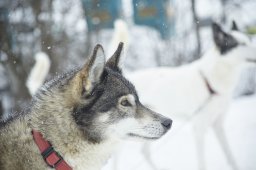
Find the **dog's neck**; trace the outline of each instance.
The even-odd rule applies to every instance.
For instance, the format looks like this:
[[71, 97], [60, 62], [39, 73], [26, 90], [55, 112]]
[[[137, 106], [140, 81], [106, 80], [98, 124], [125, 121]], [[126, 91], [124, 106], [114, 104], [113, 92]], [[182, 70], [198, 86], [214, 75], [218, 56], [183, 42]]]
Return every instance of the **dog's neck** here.
[[200, 62], [199, 60], [199, 68], [202, 73], [207, 77], [207, 79], [213, 88], [221, 94], [228, 94], [228, 95], [232, 94], [235, 87], [240, 76], [241, 70], [240, 64], [235, 60], [229, 60], [226, 58], [221, 58], [221, 57], [217, 50], [213, 48], [204, 56], [202, 58]]
[[[42, 133], [44, 138], [50, 142], [54, 148], [74, 169], [100, 169], [110, 156], [113, 151], [119, 142], [118, 140], [104, 140], [99, 143], [93, 143], [87, 140], [82, 131], [78, 127], [72, 117], [71, 112], [72, 108], [66, 108], [60, 107], [66, 105], [59, 103], [56, 105], [37, 102], [31, 111], [31, 116], [28, 118], [32, 129], [34, 129]], [[55, 102], [54, 99], [47, 98], [47, 99], [43, 101]], [[56, 108], [58, 106], [61, 108]]]

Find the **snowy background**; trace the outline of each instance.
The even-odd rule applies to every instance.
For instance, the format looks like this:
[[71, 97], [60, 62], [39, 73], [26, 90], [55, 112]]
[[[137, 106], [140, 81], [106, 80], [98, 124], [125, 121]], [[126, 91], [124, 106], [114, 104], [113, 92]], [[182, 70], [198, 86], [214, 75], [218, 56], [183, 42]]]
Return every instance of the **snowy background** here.
[[[0, 83], [0, 114], [5, 116], [21, 109], [31, 98], [25, 84], [29, 73], [35, 61], [34, 55], [41, 51], [47, 53], [51, 61], [51, 68], [46, 80], [50, 79], [57, 74], [84, 62], [93, 46], [97, 43], [101, 43], [105, 48], [109, 48], [109, 43], [114, 33], [114, 29], [105, 29], [95, 32], [88, 32], [81, 0], [39, 0], [35, 1], [23, 0], [0, 0]], [[174, 34], [166, 40], [161, 39], [159, 32], [151, 27], [134, 25], [133, 18], [132, 0], [122, 0], [122, 13], [120, 17], [127, 23], [129, 32], [129, 45], [127, 49], [124, 71], [131, 72], [141, 69], [163, 66], [175, 67], [193, 61], [203, 55], [212, 44], [212, 36], [210, 26], [207, 21], [211, 20], [220, 23], [226, 30], [230, 29], [232, 20], [236, 20], [240, 29], [245, 32], [250, 32], [256, 25], [256, 0], [197, 0], [193, 1], [185, 0], [171, 0], [169, 8], [174, 18]], [[255, 93], [256, 87], [256, 79], [255, 68], [247, 71], [242, 76], [229, 111], [225, 127], [234, 154], [240, 168], [244, 170], [256, 170], [256, 164], [256, 97]], [[184, 122], [175, 122], [172, 131], [162, 139], [153, 143], [151, 150], [152, 158], [159, 169], [168, 170], [197, 169], [197, 161], [190, 124], [184, 124]], [[152, 169], [141, 154], [142, 144], [128, 142], [114, 158], [108, 162], [104, 170], [116, 169], [121, 170], [141, 169], [148, 170]], [[211, 130], [207, 135], [207, 165], [209, 169], [217, 169], [230, 170], [224, 156]], [[256, 46], [256, 39], [254, 34], [250, 34], [252, 41]], [[199, 40], [196, 34], [198, 25], [205, 25], [199, 27]], [[194, 1], [195, 13], [191, 8]]]

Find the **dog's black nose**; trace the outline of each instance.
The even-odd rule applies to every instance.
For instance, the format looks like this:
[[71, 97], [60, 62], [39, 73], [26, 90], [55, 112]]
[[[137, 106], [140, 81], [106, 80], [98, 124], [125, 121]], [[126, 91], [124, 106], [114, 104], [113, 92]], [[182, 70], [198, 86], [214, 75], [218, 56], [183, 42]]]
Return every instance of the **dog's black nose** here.
[[164, 119], [161, 123], [166, 129], [170, 129], [170, 128], [172, 124], [172, 120], [170, 119]]

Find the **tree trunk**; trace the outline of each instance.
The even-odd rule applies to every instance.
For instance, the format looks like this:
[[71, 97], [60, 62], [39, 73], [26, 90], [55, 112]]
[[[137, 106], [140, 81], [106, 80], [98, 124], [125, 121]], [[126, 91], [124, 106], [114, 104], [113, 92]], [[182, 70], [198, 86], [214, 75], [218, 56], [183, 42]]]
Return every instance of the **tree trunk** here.
[[[25, 84], [26, 82], [27, 74], [23, 67], [21, 60], [21, 56], [17, 57], [12, 51], [12, 37], [10, 24], [7, 19], [6, 21], [0, 21], [0, 34], [1, 40], [0, 38], [1, 47], [1, 51], [2, 51], [7, 54], [8, 58], [3, 65], [4, 65], [7, 70], [10, 82], [10, 86], [11, 91], [10, 92], [15, 99], [15, 103], [12, 109], [19, 112], [21, 110], [21, 106], [25, 103], [27, 103], [30, 98], [30, 96], [27, 88]], [[8, 7], [6, 7], [7, 12], [8, 11]]]
[[199, 19], [196, 13], [195, 4], [196, 6], [196, 0], [191, 0], [191, 4], [193, 19], [194, 24], [195, 28], [196, 36], [197, 46], [197, 50], [195, 56], [194, 60], [195, 59], [196, 59], [200, 58], [201, 54], [201, 45], [200, 30], [199, 23]]
[[[48, 1], [42, 0], [32, 0], [31, 3], [32, 8], [35, 15], [37, 27], [41, 32], [41, 50], [46, 53], [49, 57], [51, 61], [51, 65], [50, 72], [52, 73], [56, 73], [58, 70], [59, 61], [59, 57], [54, 54], [54, 48], [53, 50], [54, 41], [50, 32], [52, 23], [51, 17], [52, 13], [52, 0], [46, 0]], [[48, 4], [43, 6], [47, 6], [47, 9], [44, 9], [44, 11], [47, 11], [48, 15], [49, 13], [50, 19], [48, 20], [41, 20], [40, 21], [39, 16], [43, 11], [42, 6], [43, 3], [47, 3]]]

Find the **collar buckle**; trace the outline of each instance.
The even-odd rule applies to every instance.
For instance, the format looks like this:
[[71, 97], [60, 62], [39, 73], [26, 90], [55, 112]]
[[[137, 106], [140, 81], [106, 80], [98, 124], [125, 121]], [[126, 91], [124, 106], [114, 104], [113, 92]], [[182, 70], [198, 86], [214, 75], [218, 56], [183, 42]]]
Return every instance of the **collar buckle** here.
[[[56, 168], [58, 165], [63, 159], [58, 153], [59, 152], [56, 152], [52, 146], [49, 146], [46, 150], [45, 148], [45, 152], [44, 150], [41, 154], [43, 158], [49, 167], [50, 166], [52, 168]], [[52, 162], [53, 159], [56, 162]]]

